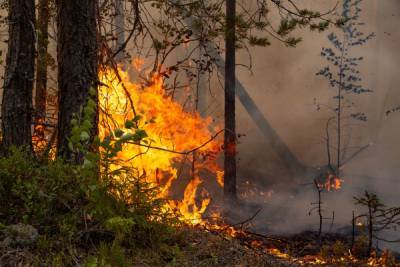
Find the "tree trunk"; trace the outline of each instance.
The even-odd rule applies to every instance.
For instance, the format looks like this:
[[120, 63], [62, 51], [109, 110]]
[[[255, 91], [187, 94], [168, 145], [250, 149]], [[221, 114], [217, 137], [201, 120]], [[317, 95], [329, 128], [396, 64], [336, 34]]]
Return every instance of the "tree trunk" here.
[[32, 99], [33, 84], [34, 76], [35, 48], [35, 0], [9, 0], [9, 35], [8, 50], [4, 80], [4, 87], [2, 103], [2, 122], [3, 148], [7, 151], [12, 146], [25, 146], [29, 151], [31, 146]]
[[49, 13], [49, 0], [39, 0], [38, 11], [38, 20], [37, 24], [38, 36], [38, 48], [36, 76], [35, 108], [35, 117], [34, 138], [37, 146], [41, 147], [43, 142], [45, 141], [45, 128], [44, 123], [46, 119], [46, 109], [47, 87], [47, 72], [48, 62], [47, 58], [48, 50], [48, 35]]
[[[89, 98], [89, 91], [91, 87], [96, 88], [98, 79], [97, 75], [98, 65], [97, 51], [98, 51], [97, 43], [96, 12], [97, 5], [95, 0], [57, 0], [58, 53], [57, 56], [59, 67], [58, 81], [59, 87], [59, 91], [58, 104], [59, 108], [58, 119], [58, 142], [57, 147], [58, 155], [79, 164], [82, 159], [77, 157], [68, 147], [68, 138], [71, 134], [71, 121], [74, 116], [82, 116], [82, 111]], [[94, 128], [91, 134], [91, 141], [97, 131], [97, 118], [93, 118], [93, 124]]]
[[[266, 140], [274, 153], [275, 152], [287, 166], [293, 175], [294, 178], [299, 176], [303, 178], [309, 176], [308, 172], [310, 171], [309, 167], [303, 165], [291, 151], [284, 141], [278, 134], [258, 107], [256, 103], [249, 94], [243, 84], [236, 78], [236, 83], [235, 92], [238, 99], [242, 104], [255, 124], [264, 136]], [[219, 52], [219, 49], [215, 43], [208, 42], [206, 46], [206, 51], [215, 61], [219, 73], [223, 76], [225, 76], [225, 62]], [[192, 28], [195, 34], [199, 34], [196, 30], [197, 23], [191, 16], [187, 16], [184, 20], [188, 26]], [[170, 1], [175, 4], [180, 4], [177, 0]], [[184, 12], [189, 14], [189, 10]]]
[[235, 27], [236, 5], [236, 0], [227, 0], [226, 3], [226, 48], [225, 75], [225, 123], [224, 146], [225, 149], [224, 154], [224, 169], [225, 173], [224, 180], [224, 195], [227, 200], [236, 200], [236, 140], [235, 117], [235, 83], [236, 79], [235, 74], [236, 65], [235, 50]]

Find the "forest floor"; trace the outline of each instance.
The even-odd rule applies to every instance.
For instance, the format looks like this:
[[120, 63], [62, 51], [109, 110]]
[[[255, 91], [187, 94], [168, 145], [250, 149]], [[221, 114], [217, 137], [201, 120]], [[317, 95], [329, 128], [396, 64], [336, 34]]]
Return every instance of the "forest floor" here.
[[288, 262], [266, 253], [260, 253], [244, 245], [237, 239], [214, 233], [207, 232], [199, 229], [188, 228], [180, 231], [179, 236], [180, 241], [178, 242], [179, 252], [176, 258], [170, 259], [163, 258], [157, 251], [148, 251], [149, 255], [145, 257], [140, 253], [134, 258], [135, 266], [160, 266], [161, 263], [165, 266], [202, 266], [206, 267], [211, 266], [233, 266], [237, 267], [244, 266], [295, 266]]
[[97, 249], [93, 248], [88, 250], [84, 249], [76, 249], [72, 262], [67, 265], [53, 263], [49, 265], [43, 262], [42, 266], [40, 258], [43, 259], [51, 255], [39, 255], [38, 250], [33, 247], [10, 247], [4, 246], [0, 242], [0, 266], [5, 267], [46, 266], [73, 266], [98, 267], [147, 266], [202, 266], [206, 267], [213, 266], [272, 266], [276, 267], [285, 266], [296, 266], [275, 257], [275, 256], [264, 253], [260, 253], [248, 247], [241, 244], [239, 240], [218, 234], [207, 232], [202, 229], [197, 229], [189, 228], [179, 229], [173, 236], [174, 246], [167, 246], [160, 248], [135, 248], [123, 264], [119, 265], [116, 260], [115, 265], [103, 265], [100, 263], [92, 264], [87, 261], [89, 255], [98, 253]]
[[288, 266], [386, 266], [400, 266], [395, 261], [394, 257], [386, 253], [382, 253], [379, 257], [372, 257], [363, 260], [359, 260], [349, 254], [345, 247], [344, 240], [340, 241], [341, 237], [329, 235], [324, 237], [324, 246], [320, 246], [320, 241], [316, 241], [316, 232], [306, 232], [288, 237], [268, 237], [260, 235], [243, 233], [233, 237], [218, 231], [207, 230], [202, 227], [185, 227], [177, 230], [172, 236], [173, 244], [162, 248], [136, 248], [131, 251], [130, 256], [123, 265], [102, 265], [101, 263], [91, 264], [87, 261], [89, 255], [98, 253], [96, 248], [77, 250], [73, 260], [74, 264], [47, 265], [37, 265], [41, 258], [47, 255], [38, 255], [37, 250], [31, 247], [21, 248], [0, 246], [0, 266], [6, 267], [11, 266], [77, 266], [98, 267], [141, 266], [202, 266], [206, 267], [213, 266], [230, 266], [234, 267], [249, 266], [283, 267]]

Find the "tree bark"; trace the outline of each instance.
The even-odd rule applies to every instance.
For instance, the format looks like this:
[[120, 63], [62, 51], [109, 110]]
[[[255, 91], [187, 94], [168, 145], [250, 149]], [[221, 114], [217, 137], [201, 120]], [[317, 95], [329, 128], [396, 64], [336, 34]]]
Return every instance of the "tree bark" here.
[[235, 113], [235, 83], [236, 79], [235, 74], [236, 67], [235, 46], [235, 34], [236, 0], [226, 0], [226, 50], [225, 73], [225, 123], [224, 146], [225, 149], [224, 154], [224, 169], [225, 173], [224, 178], [224, 195], [227, 200], [236, 200], [236, 136]]
[[48, 38], [49, 10], [49, 0], [39, 0], [38, 11], [38, 19], [37, 23], [38, 37], [37, 57], [36, 76], [35, 108], [35, 116], [34, 139], [38, 145], [45, 141], [45, 128], [44, 123], [46, 119], [46, 107], [47, 89], [48, 47]]
[[2, 103], [2, 122], [3, 148], [6, 152], [12, 146], [23, 146], [30, 151], [31, 147], [32, 100], [32, 96], [34, 75], [35, 49], [35, 4], [34, 0], [9, 0], [9, 38], [4, 81], [4, 87]]
[[[68, 160], [79, 164], [82, 159], [77, 158], [68, 146], [68, 138], [71, 133], [71, 121], [74, 116], [82, 116], [82, 111], [89, 98], [89, 91], [91, 87], [96, 88], [98, 79], [97, 71], [98, 69], [97, 45], [96, 10], [97, 7], [96, 0], [57, 0], [58, 51], [57, 56], [59, 67], [58, 81], [59, 87], [59, 91], [58, 104], [59, 108], [58, 119], [58, 142], [57, 147], [58, 155]], [[91, 141], [97, 131], [97, 118], [93, 118], [93, 122], [94, 128], [91, 134]]]

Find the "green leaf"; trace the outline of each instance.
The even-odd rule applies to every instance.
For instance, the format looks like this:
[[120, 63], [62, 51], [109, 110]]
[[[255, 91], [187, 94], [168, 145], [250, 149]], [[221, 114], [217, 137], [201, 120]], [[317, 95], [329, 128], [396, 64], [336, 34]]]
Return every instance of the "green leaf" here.
[[132, 120], [133, 122], [137, 122], [143, 118], [144, 117], [140, 115], [136, 115]]
[[75, 126], [79, 123], [78, 122], [76, 118], [73, 118], [71, 121], [71, 125]]
[[95, 109], [88, 106], [86, 106], [83, 111], [84, 111], [85, 117], [87, 117], [85, 116], [89, 117], [93, 116], [95, 112], [94, 110]]
[[90, 135], [85, 131], [83, 131], [80, 135], [80, 140], [83, 141], [88, 141], [90, 139]]
[[133, 121], [129, 120], [125, 121], [125, 128], [130, 129], [135, 127], [135, 123]]
[[145, 138], [149, 136], [147, 135], [146, 131], [139, 129], [137, 130], [136, 131], [134, 137], [134, 141], [140, 141]]
[[68, 146], [69, 150], [73, 151], [74, 150], [74, 146], [73, 146], [72, 142], [68, 142]]
[[86, 168], [88, 168], [93, 167], [93, 163], [89, 160], [86, 158], [85, 158], [83, 163], [83, 167]]
[[96, 104], [94, 100], [90, 99], [89, 99], [86, 105], [91, 108], [94, 109], [96, 106]]
[[131, 133], [125, 133], [121, 138], [122, 141], [128, 141], [134, 139], [134, 135]]
[[88, 130], [92, 128], [92, 124], [89, 120], [85, 120], [82, 125], [86, 130]]
[[124, 131], [120, 129], [118, 129], [114, 131], [114, 135], [118, 138], [120, 138], [124, 133]]
[[90, 87], [89, 91], [89, 95], [92, 97], [96, 97], [97, 93], [96, 89], [92, 87]]

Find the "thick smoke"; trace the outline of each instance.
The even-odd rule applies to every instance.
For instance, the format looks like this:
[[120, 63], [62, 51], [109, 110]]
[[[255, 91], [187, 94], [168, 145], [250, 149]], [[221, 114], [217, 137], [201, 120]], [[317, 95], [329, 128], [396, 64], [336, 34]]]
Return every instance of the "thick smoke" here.
[[[376, 193], [386, 205], [400, 205], [398, 194], [400, 188], [398, 173], [400, 153], [400, 147], [398, 142], [400, 113], [394, 113], [387, 116], [386, 111], [400, 104], [400, 95], [397, 89], [400, 79], [398, 72], [400, 61], [399, 46], [400, 34], [396, 29], [400, 14], [400, 4], [397, 0], [380, 1], [363, 1], [363, 11], [361, 19], [365, 24], [361, 30], [375, 33], [376, 37], [366, 45], [350, 51], [356, 56], [364, 57], [361, 68], [364, 86], [373, 90], [371, 93], [354, 97], [356, 109], [368, 115], [368, 121], [363, 123], [352, 123], [350, 146], [359, 147], [370, 143], [368, 148], [343, 167], [341, 177], [344, 181], [342, 191], [323, 194], [327, 218], [335, 212], [334, 228], [350, 224], [352, 211], [361, 212], [360, 207], [355, 206], [353, 196], [360, 196], [366, 190]], [[299, 32], [303, 38], [303, 42], [296, 48], [287, 48], [277, 42], [266, 48], [255, 48], [251, 50], [253, 70], [251, 75], [247, 70], [239, 68], [238, 76], [274, 128], [302, 163], [308, 166], [322, 166], [326, 164], [327, 159], [325, 148], [325, 124], [331, 113], [326, 109], [317, 110], [312, 99], [317, 98], [320, 103], [329, 103], [333, 100], [327, 82], [314, 74], [326, 63], [319, 55], [322, 47], [330, 45], [326, 37], [330, 30], [324, 33]], [[311, 183], [313, 176], [303, 182], [293, 181], [299, 187], [295, 194], [282, 191], [282, 182], [291, 188], [292, 174], [287, 172], [284, 165], [269, 147], [267, 142], [240, 104], [238, 104], [238, 132], [247, 135], [240, 139], [239, 152], [239, 179], [265, 186], [265, 191], [274, 190], [268, 201], [263, 196], [253, 197], [248, 200], [263, 207], [263, 211], [255, 223], [255, 227], [265, 231], [277, 232], [295, 232], [318, 226], [316, 214], [309, 216], [310, 203], [316, 201], [316, 192]], [[313, 2], [312, 8], [328, 9], [336, 1]], [[249, 63], [248, 53], [240, 53], [240, 63]], [[329, 219], [324, 226], [325, 231], [331, 230]]]

